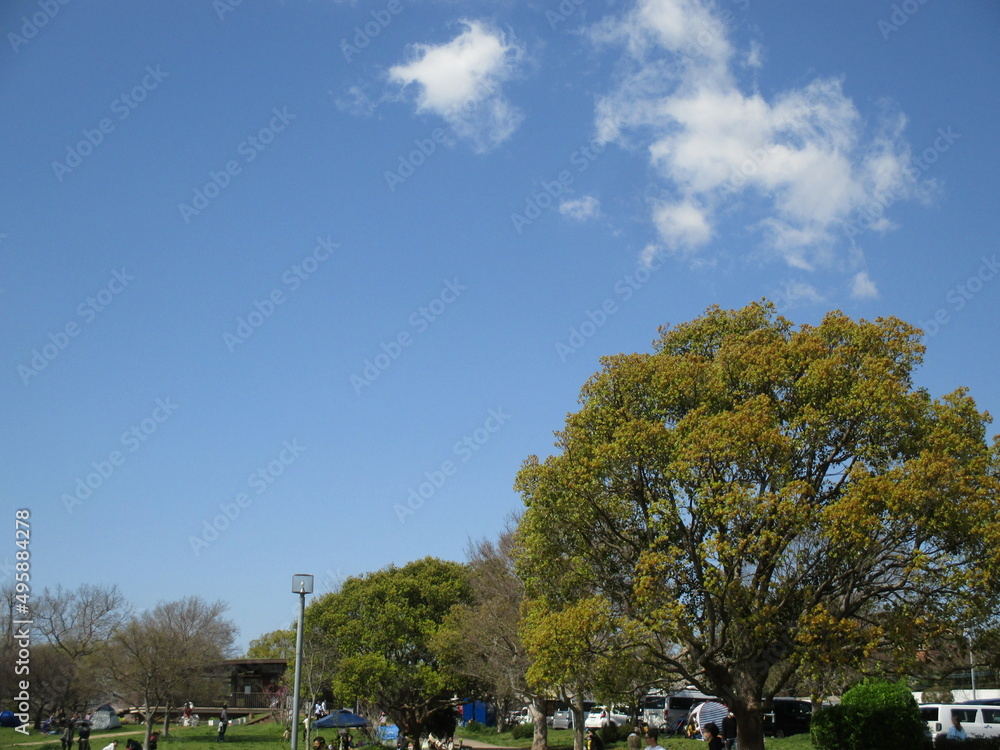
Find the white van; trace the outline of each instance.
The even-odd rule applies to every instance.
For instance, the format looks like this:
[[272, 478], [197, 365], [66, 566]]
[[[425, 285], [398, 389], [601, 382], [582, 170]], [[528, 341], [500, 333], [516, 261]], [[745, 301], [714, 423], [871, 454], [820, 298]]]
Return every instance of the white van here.
[[952, 725], [952, 717], [957, 716], [968, 736], [972, 738], [1000, 736], [1000, 705], [952, 704], [920, 704], [921, 715], [933, 737], [944, 736]]
[[699, 691], [692, 686], [688, 686], [684, 689], [668, 695], [660, 691], [649, 692], [642, 700], [640, 708], [642, 718], [649, 726], [654, 727], [664, 732], [672, 732], [677, 723], [684, 719], [693, 707], [701, 703], [715, 698]]

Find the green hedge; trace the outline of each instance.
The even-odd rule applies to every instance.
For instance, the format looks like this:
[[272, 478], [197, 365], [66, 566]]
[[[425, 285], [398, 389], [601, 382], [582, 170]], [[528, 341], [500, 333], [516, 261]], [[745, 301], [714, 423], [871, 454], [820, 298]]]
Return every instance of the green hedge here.
[[951, 740], [942, 737], [936, 740], [934, 744], [935, 750], [1000, 750], [1000, 737], [980, 738], [969, 738], [965, 740]]
[[892, 683], [882, 680], [866, 680], [845, 693], [840, 705], [824, 708], [812, 717], [810, 733], [814, 746], [820, 750], [919, 750], [930, 746], [925, 724], [921, 719], [918, 706], [904, 683]]
[[529, 723], [530, 724], [517, 724], [512, 728], [511, 733], [513, 739], [522, 739], [532, 737], [534, 732], [534, 725]]

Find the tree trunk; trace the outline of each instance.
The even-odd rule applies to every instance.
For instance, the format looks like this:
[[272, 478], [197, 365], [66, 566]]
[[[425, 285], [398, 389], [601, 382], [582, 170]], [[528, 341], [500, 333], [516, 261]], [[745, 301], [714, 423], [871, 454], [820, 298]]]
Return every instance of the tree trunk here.
[[149, 745], [150, 737], [152, 733], [155, 716], [155, 707], [151, 709], [147, 706], [148, 712], [145, 718], [145, 734], [143, 742], [143, 746], [144, 750], [149, 750]]
[[169, 705], [166, 707], [165, 714], [163, 724], [162, 734], [165, 739], [169, 737], [170, 717], [170, 712], [171, 708]]
[[740, 750], [764, 750], [763, 723], [763, 705], [762, 698], [767, 672], [761, 670], [756, 673], [734, 671], [730, 688], [723, 697], [733, 713], [737, 724], [738, 746]]
[[574, 750], [584, 750], [584, 722], [583, 699], [582, 693], [578, 693], [571, 698], [570, 707], [573, 718], [573, 736]]
[[761, 710], [745, 710], [739, 713], [734, 706], [734, 714], [737, 724], [738, 747], [742, 750], [764, 750], [763, 723], [763, 716]]
[[544, 698], [540, 696], [532, 696], [529, 710], [533, 720], [534, 729], [531, 750], [547, 750], [547, 719], [545, 711], [545, 707], [546, 703]]

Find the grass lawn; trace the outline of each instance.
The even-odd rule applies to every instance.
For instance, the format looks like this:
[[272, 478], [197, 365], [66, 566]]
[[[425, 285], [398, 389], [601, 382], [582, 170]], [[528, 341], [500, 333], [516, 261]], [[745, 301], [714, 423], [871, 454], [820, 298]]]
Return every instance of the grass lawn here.
[[[202, 724], [197, 727], [171, 727], [169, 740], [161, 738], [158, 744], [158, 750], [219, 750], [224, 746], [230, 750], [287, 750], [290, 745], [281, 739], [284, 728], [269, 723], [228, 725], [225, 745], [215, 743], [219, 727]], [[26, 737], [13, 729], [1, 728], [0, 733], [0, 750], [15, 748], [26, 750], [62, 750], [58, 735], [44, 735], [33, 731]], [[124, 750], [125, 739], [130, 736], [141, 740], [144, 734], [144, 725], [129, 724], [114, 730], [103, 730], [92, 733], [90, 740], [91, 750], [101, 750], [115, 739], [119, 739], [119, 750]], [[163, 728], [159, 722], [154, 727], [154, 732]], [[300, 750], [304, 750], [304, 744], [300, 741]]]
[[[229, 750], [288, 750], [289, 744], [282, 741], [283, 727], [268, 723], [245, 725], [229, 725], [224, 746]], [[203, 725], [196, 727], [178, 727], [171, 729], [170, 740], [160, 740], [157, 750], [221, 750], [221, 746], [215, 742], [218, 727]], [[32, 732], [27, 738], [13, 729], [0, 728], [0, 750], [61, 750], [59, 737]], [[514, 740], [510, 732], [498, 733], [492, 728], [483, 728], [475, 733], [461, 727], [456, 730], [455, 739], [472, 739], [495, 746], [511, 748], [526, 748], [531, 746], [531, 737]], [[91, 750], [101, 750], [115, 738], [120, 740], [119, 750], [124, 750], [124, 739], [130, 735], [141, 739], [143, 730], [142, 726], [128, 725], [115, 730], [97, 732], [91, 736]], [[768, 739], [766, 743], [769, 750], [814, 750], [807, 733], [783, 739]], [[573, 744], [572, 730], [548, 730], [549, 749], [554, 750], [572, 750]], [[704, 750], [705, 745], [702, 741], [663, 737], [660, 744], [667, 750]], [[606, 746], [606, 750], [620, 750], [626, 747], [625, 739]], [[321, 731], [328, 743], [336, 738], [337, 729]], [[308, 750], [300, 740], [299, 750]], [[360, 741], [355, 730], [355, 740]]]
[[[531, 744], [531, 737], [514, 740], [510, 732], [497, 733], [494, 728], [484, 728], [476, 733], [460, 727], [455, 731], [455, 739], [471, 739], [497, 746], [513, 748], [528, 748]], [[808, 733], [781, 739], [767, 738], [766, 745], [769, 750], [814, 750]], [[573, 734], [571, 730], [555, 730], [550, 728], [548, 732], [548, 743], [550, 750], [573, 750]], [[662, 736], [659, 743], [667, 750], [704, 750], [706, 744], [702, 741]], [[620, 750], [628, 746], [623, 739], [605, 746], [607, 750]]]

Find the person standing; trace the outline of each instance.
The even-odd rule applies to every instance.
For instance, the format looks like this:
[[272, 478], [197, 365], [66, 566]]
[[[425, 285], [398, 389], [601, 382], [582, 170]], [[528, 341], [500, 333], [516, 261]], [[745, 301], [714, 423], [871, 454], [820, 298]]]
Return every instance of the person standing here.
[[952, 716], [952, 725], [949, 729], [946, 735], [947, 739], [951, 739], [963, 741], [967, 739], [967, 733], [962, 726], [959, 717], [953, 713]]
[[645, 737], [647, 750], [665, 750], [658, 742], [658, 729], [651, 727], [646, 730]]
[[638, 733], [638, 728], [634, 726], [627, 738], [627, 746], [628, 750], [641, 750], [643, 742]]
[[75, 721], [71, 718], [66, 720], [66, 723], [61, 738], [62, 750], [72, 750], [74, 742], [75, 726]]
[[228, 715], [227, 704], [224, 703], [220, 716], [219, 728], [217, 742], [224, 742], [226, 730], [229, 722]]
[[78, 730], [78, 750], [90, 750], [89, 737], [90, 737], [91, 729], [89, 722], [85, 721], [80, 723]]
[[702, 731], [703, 736], [707, 743], [707, 750], [723, 750], [723, 742], [720, 736], [720, 731], [718, 726], [713, 721], [705, 724]]
[[737, 725], [735, 717], [731, 708], [726, 717], [722, 719], [721, 728], [721, 735], [724, 742], [725, 750], [734, 750], [737, 746]]

